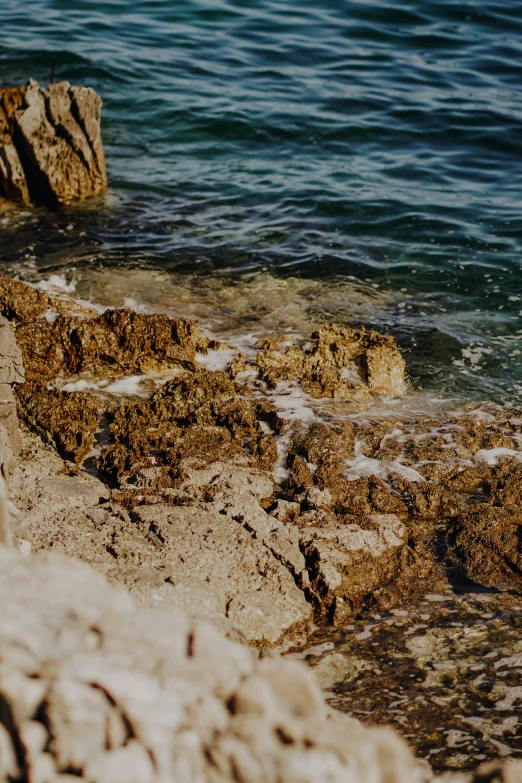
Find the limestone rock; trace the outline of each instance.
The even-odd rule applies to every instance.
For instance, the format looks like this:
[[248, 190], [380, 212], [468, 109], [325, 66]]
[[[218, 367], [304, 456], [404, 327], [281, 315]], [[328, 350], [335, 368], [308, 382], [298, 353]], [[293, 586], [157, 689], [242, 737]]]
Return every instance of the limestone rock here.
[[374, 594], [373, 600], [391, 584], [393, 590], [399, 590], [403, 580], [417, 579], [430, 573], [430, 557], [425, 559], [408, 545], [408, 532], [404, 524], [393, 514], [376, 514], [358, 520], [358, 525], [338, 520], [324, 512], [313, 512], [300, 518], [300, 541], [305, 557], [313, 593], [329, 620], [335, 624], [340, 624], [360, 609], [364, 599]]
[[[144, 536], [152, 538], [158, 548], [166, 553], [162, 560], [164, 577], [169, 586], [173, 604], [201, 615], [223, 614], [232, 620], [251, 642], [260, 647], [272, 646], [283, 638], [302, 633], [311, 618], [311, 608], [296, 585], [293, 576], [274, 554], [271, 547], [266, 545], [263, 534], [252, 536], [241, 517], [234, 518], [201, 503], [193, 506], [174, 507], [166, 505], [150, 505], [137, 508], [134, 513], [137, 526]], [[300, 557], [300, 550], [296, 547], [296, 558]]]
[[[276, 780], [286, 783], [365, 783], [369, 779], [384, 783], [427, 783], [428, 774], [393, 731], [363, 728], [357, 721], [329, 712], [314, 677], [303, 664], [276, 658], [259, 660], [252, 651], [222, 636], [210, 626], [172, 613], [140, 613], [120, 590], [111, 589], [86, 566], [56, 555], [24, 556], [0, 546], [0, 602], [3, 620], [0, 629], [0, 659], [10, 672], [0, 679], [0, 704], [9, 704], [9, 710], [0, 710], [0, 770], [4, 779], [68, 782], [73, 779], [94, 783], [173, 783], [180, 780], [225, 783], [239, 779], [267, 783]], [[111, 729], [108, 717], [112, 712], [122, 716], [118, 730]], [[13, 746], [25, 748], [17, 760]]]
[[50, 206], [99, 194], [106, 187], [107, 181], [100, 126], [101, 99], [91, 88], [73, 87], [66, 80], [43, 89], [35, 80], [29, 80], [27, 87], [0, 91], [0, 196], [25, 203], [33, 202]]
[[24, 378], [24, 370], [21, 352], [17, 345], [12, 326], [4, 317], [0, 315], [0, 464], [3, 468], [4, 477], [9, 471], [13, 454], [18, 454], [22, 444], [13, 389], [15, 384], [20, 384]]

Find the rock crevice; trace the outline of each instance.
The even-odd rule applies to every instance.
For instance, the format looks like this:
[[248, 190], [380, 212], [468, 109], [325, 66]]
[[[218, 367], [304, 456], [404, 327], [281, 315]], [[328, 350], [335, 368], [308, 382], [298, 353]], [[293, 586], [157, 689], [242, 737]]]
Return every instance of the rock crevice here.
[[40, 204], [52, 206], [99, 194], [105, 189], [107, 182], [105, 161], [101, 136], [100, 118], [102, 101], [92, 88], [71, 86], [67, 81], [51, 84], [46, 90], [31, 78], [27, 86], [0, 90], [0, 197], [26, 204]]

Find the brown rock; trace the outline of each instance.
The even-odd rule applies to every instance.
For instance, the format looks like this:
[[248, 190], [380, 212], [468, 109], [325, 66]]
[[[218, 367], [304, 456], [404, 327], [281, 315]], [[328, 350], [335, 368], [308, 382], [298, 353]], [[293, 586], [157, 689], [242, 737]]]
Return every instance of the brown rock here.
[[14, 122], [14, 113], [23, 105], [25, 93], [25, 87], [12, 88], [0, 90], [0, 196], [26, 204], [30, 204], [30, 199], [26, 177], [17, 149], [13, 142]]
[[35, 80], [30, 80], [27, 87], [0, 91], [0, 195], [14, 200], [52, 205], [96, 195], [105, 189], [107, 180], [100, 128], [101, 99], [91, 88], [73, 87], [66, 81], [50, 85], [48, 89], [41, 88]]
[[478, 505], [457, 518], [455, 525], [454, 544], [456, 556], [465, 568], [468, 577], [479, 584], [504, 590], [521, 589], [522, 555], [520, 551], [520, 538], [522, 534], [522, 516], [518, 507], [499, 508], [488, 503]]
[[98, 427], [105, 409], [101, 400], [83, 392], [65, 392], [28, 381], [20, 387], [17, 393], [24, 419], [38, 432], [45, 441], [53, 444], [62, 458], [79, 463], [91, 452]]
[[127, 309], [107, 311], [92, 318], [61, 316], [51, 323], [42, 318], [22, 323], [17, 330], [17, 341], [23, 353], [27, 377], [32, 380], [52, 379], [60, 374], [97, 373], [99, 378], [118, 374], [134, 374], [155, 372], [186, 365], [193, 366], [195, 355], [195, 342], [199, 333], [197, 323], [181, 319], [172, 319], [162, 315], [148, 315], [136, 313]]
[[[424, 553], [419, 554], [408, 546], [408, 532], [404, 524], [394, 514], [378, 514], [364, 517], [355, 524], [331, 517], [318, 527], [309, 526], [302, 528], [300, 534], [301, 546], [305, 555], [312, 590], [328, 619], [335, 624], [340, 624], [360, 609], [365, 601], [391, 584], [397, 590], [406, 585], [414, 575], [416, 581], [430, 572], [431, 563]], [[406, 589], [411, 592], [411, 584]]]
[[276, 341], [265, 341], [255, 360], [259, 376], [272, 387], [281, 382], [300, 381], [304, 390], [313, 397], [326, 397], [366, 402], [373, 394], [402, 395], [405, 390], [404, 370], [405, 364], [392, 338], [362, 329], [356, 330], [329, 324], [313, 334], [309, 345], [302, 348], [295, 345], [288, 345], [288, 340], [281, 344]]

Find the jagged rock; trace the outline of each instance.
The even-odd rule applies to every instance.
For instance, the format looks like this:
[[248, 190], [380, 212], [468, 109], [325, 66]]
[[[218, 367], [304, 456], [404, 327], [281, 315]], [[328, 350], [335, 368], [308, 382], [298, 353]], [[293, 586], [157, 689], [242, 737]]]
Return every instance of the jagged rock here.
[[101, 98], [91, 88], [71, 86], [67, 81], [49, 85], [47, 90], [31, 79], [26, 87], [0, 90], [0, 196], [28, 204], [32, 202], [51, 206], [98, 194], [103, 191], [107, 183], [105, 162], [100, 129]]
[[[64, 783], [74, 779], [98, 783], [173, 783], [177, 781], [228, 783], [233, 780], [291, 783], [365, 783], [370, 779], [380, 783], [427, 783], [429, 770], [415, 760], [404, 742], [391, 730], [366, 728], [354, 720], [329, 712], [313, 676], [303, 664], [278, 658], [258, 659], [252, 650], [227, 639], [209, 625], [177, 613], [138, 613], [122, 590], [111, 589], [85, 565], [57, 555], [24, 556], [0, 546], [0, 602], [3, 620], [0, 629], [0, 706], [0, 773], [3, 779]], [[110, 728], [110, 714], [118, 716], [116, 728]], [[14, 747], [24, 749], [17, 759]]]
[[340, 624], [362, 607], [363, 601], [374, 594], [373, 599], [377, 603], [380, 592], [385, 594], [384, 604], [388, 601], [387, 588], [400, 592], [412, 578], [418, 580], [432, 575], [433, 564], [430, 557], [420, 547], [416, 550], [410, 546], [407, 527], [393, 514], [376, 514], [358, 519], [358, 524], [350, 524], [344, 520], [336, 519], [323, 511], [304, 514], [298, 520], [301, 547], [304, 553], [312, 590], [322, 610], [333, 624]]
[[15, 112], [23, 105], [25, 93], [25, 87], [0, 89], [0, 196], [29, 205], [30, 199], [26, 175], [16, 147], [13, 141], [13, 137], [15, 128], [14, 121]]
[[405, 363], [393, 339], [373, 331], [347, 328], [329, 324], [312, 334], [310, 344], [302, 348], [296, 345], [282, 344], [269, 340], [261, 344], [262, 349], [256, 356], [255, 365], [260, 377], [273, 387], [282, 382], [299, 381], [305, 391], [313, 397], [327, 397], [368, 402], [373, 394], [400, 396], [405, 392]]
[[28, 381], [20, 387], [17, 393], [25, 421], [29, 423], [35, 431], [39, 433], [44, 441], [53, 444], [64, 459], [71, 460], [78, 463], [83, 461], [92, 449], [95, 436], [105, 408], [101, 400], [82, 392], [67, 392], [48, 388], [44, 385]]
[[519, 505], [500, 509], [490, 504], [480, 504], [458, 517], [455, 524], [454, 543], [456, 558], [464, 565], [468, 577], [479, 584], [504, 590], [520, 590], [521, 583], [522, 555], [520, 551], [520, 542], [522, 531], [522, 516]]
[[44, 318], [21, 323], [16, 329], [16, 339], [22, 351], [28, 379], [42, 381], [54, 378], [60, 374], [88, 373], [91, 377], [96, 374], [101, 378], [117, 374], [130, 374], [154, 372], [187, 365], [192, 366], [199, 337], [198, 325], [194, 322], [182, 319], [175, 319], [162, 315], [148, 315], [136, 313], [128, 309], [110, 310], [91, 318], [60, 316], [51, 323]]

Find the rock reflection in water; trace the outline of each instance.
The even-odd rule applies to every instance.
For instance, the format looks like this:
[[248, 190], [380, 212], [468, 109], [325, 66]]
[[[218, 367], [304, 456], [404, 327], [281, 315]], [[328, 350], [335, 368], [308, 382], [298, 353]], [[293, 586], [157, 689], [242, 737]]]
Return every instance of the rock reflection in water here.
[[363, 614], [342, 629], [317, 632], [304, 650], [290, 652], [290, 656], [304, 659], [313, 669], [327, 693], [332, 706], [369, 724], [391, 724], [406, 738], [419, 755], [426, 758], [435, 771], [475, 768], [482, 760], [498, 757], [522, 757], [522, 720], [520, 714], [522, 699], [522, 597], [509, 594], [474, 591], [461, 593], [427, 594], [419, 603], [381, 614]]

